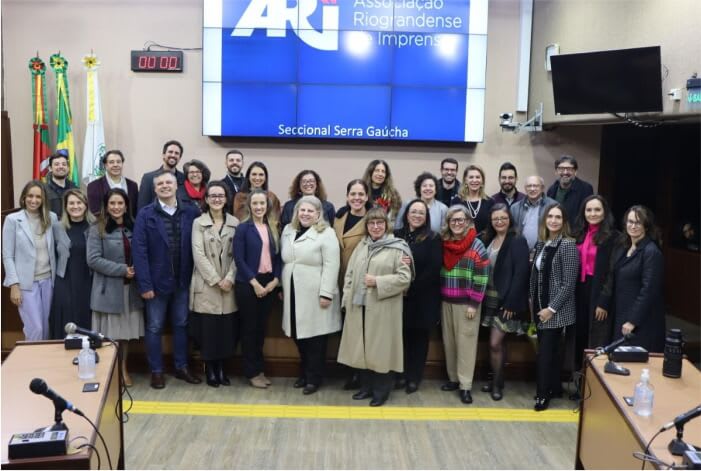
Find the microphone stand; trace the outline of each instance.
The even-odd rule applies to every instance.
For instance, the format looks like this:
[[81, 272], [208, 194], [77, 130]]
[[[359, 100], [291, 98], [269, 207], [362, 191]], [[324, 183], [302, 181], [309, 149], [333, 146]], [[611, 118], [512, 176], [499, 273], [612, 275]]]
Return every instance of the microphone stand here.
[[62, 419], [62, 413], [65, 409], [64, 407], [60, 407], [54, 400], [54, 405], [55, 409], [54, 414], [54, 419], [55, 423], [52, 426], [43, 428], [37, 429], [37, 431], [64, 431], [68, 432], [68, 428], [65, 424]]
[[677, 456], [683, 456], [687, 450], [694, 450], [695, 448], [687, 444], [683, 439], [684, 425], [682, 424], [676, 426], [676, 438], [672, 439], [668, 445], [668, 449], [671, 454]]
[[608, 355], [608, 360], [603, 370], [607, 373], [625, 376], [630, 376], [630, 369], [626, 368], [619, 365], [612, 360], [612, 351]]

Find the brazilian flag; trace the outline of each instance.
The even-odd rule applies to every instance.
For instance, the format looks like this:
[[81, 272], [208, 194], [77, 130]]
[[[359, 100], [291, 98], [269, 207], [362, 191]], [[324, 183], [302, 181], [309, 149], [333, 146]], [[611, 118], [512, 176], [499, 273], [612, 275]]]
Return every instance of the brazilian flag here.
[[72, 116], [70, 107], [67, 74], [68, 62], [58, 53], [50, 56], [50, 64], [56, 77], [56, 88], [57, 104], [56, 113], [57, 117], [56, 122], [57, 126], [56, 137], [56, 151], [63, 150], [68, 154], [69, 168], [69, 172], [68, 179], [72, 181], [76, 186], [80, 186], [80, 179], [76, 160], [72, 127]]

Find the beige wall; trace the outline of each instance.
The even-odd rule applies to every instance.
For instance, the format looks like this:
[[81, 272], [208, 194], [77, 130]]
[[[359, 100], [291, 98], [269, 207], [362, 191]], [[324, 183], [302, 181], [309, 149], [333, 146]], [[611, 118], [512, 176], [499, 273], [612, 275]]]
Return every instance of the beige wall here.
[[688, 113], [685, 103], [686, 97], [686, 82], [694, 72], [701, 73], [701, 41], [698, 36], [701, 23], [701, 1], [695, 0], [535, 0], [532, 42], [531, 81], [529, 104], [531, 109], [542, 101], [544, 105], [544, 119], [546, 123], [560, 123], [570, 121], [592, 121], [617, 120], [610, 115], [580, 115], [554, 116], [551, 74], [544, 69], [545, 46], [552, 43], [560, 44], [560, 54], [661, 45], [661, 61], [669, 73], [662, 83], [663, 93], [668, 93], [671, 88], [682, 88], [682, 102], [674, 102], [663, 96], [663, 112], [667, 118]]
[[[80, 59], [93, 48], [101, 60], [100, 81], [107, 147], [122, 149], [127, 157], [125, 173], [138, 180], [143, 172], [159, 166], [162, 143], [171, 138], [178, 138], [185, 146], [184, 158], [201, 158], [212, 167], [215, 178], [224, 174], [223, 151], [231, 147], [242, 148], [247, 161], [264, 160], [271, 171], [271, 188], [284, 200], [290, 180], [298, 170], [309, 167], [317, 169], [326, 183], [331, 201], [338, 205], [343, 201], [346, 181], [361, 174], [369, 160], [383, 158], [389, 161], [403, 198], [412, 196], [412, 178], [425, 169], [438, 172], [440, 160], [447, 156], [457, 157], [461, 164], [476, 163], [486, 168], [488, 193], [497, 191], [496, 173], [500, 164], [507, 159], [516, 164], [522, 177], [534, 173], [543, 175], [548, 183], [554, 176], [552, 162], [560, 153], [572, 153], [580, 160], [580, 176], [597, 184], [600, 132], [598, 127], [574, 127], [536, 134], [502, 133], [498, 125], [498, 114], [516, 109], [517, 46], [519, 23], [519, 0], [490, 0], [489, 5], [489, 34], [484, 142], [465, 149], [430, 147], [412, 148], [392, 146], [256, 144], [221, 144], [201, 135], [201, 52], [185, 52], [185, 72], [181, 74], [134, 74], [129, 67], [130, 49], [140, 49], [147, 40], [179, 47], [199, 47], [201, 43], [202, 0], [2, 0], [2, 10], [5, 105], [11, 119], [12, 133], [15, 198], [31, 174], [32, 132], [30, 77], [27, 64], [37, 50], [47, 63], [50, 55], [59, 49], [70, 63], [69, 74], [76, 146], [81, 152], [85, 125], [85, 77]], [[55, 108], [55, 94], [49, 90], [49, 104]], [[53, 73], [48, 72], [49, 89], [54, 87]], [[525, 113], [515, 117], [524, 122]]]

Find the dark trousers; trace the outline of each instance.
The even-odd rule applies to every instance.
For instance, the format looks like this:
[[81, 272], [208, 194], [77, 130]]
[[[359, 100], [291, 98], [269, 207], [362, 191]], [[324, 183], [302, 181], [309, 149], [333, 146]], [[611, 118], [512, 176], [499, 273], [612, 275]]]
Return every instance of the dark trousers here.
[[563, 328], [555, 328], [551, 329], [537, 329], [538, 345], [538, 350], [536, 359], [537, 381], [537, 389], [536, 396], [543, 398], [549, 398], [562, 392], [562, 388], [560, 380], [560, 371], [561, 363], [558, 351]]
[[301, 373], [300, 377], [306, 378], [306, 383], [320, 386], [323, 381], [323, 377], [326, 357], [328, 335], [322, 335], [303, 339], [294, 339], [300, 355], [301, 363]]
[[595, 309], [590, 305], [592, 282], [592, 276], [587, 276], [585, 282], [578, 282], [576, 288], [576, 322], [574, 326], [574, 335], [570, 334], [573, 338], [574, 348], [574, 371], [579, 371], [582, 367], [583, 355], [584, 349], [588, 347], [590, 326], [590, 320], [591, 312]]
[[[253, 288], [249, 283], [235, 283], [235, 293], [239, 309], [242, 356], [242, 368], [244, 376], [250, 379], [264, 372], [263, 348], [265, 336], [265, 330], [267, 318], [271, 310], [275, 292], [270, 293], [261, 299], [257, 297]], [[263, 287], [275, 277], [271, 274], [258, 274], [256, 278]]]
[[404, 353], [404, 378], [409, 382], [421, 383], [428, 352], [430, 329], [424, 328], [409, 328], [405, 327], [403, 331]]
[[362, 386], [361, 387], [361, 391], [366, 391], [372, 393], [374, 399], [378, 399], [387, 398], [393, 388], [396, 372], [380, 373], [369, 370], [361, 370], [360, 377]]

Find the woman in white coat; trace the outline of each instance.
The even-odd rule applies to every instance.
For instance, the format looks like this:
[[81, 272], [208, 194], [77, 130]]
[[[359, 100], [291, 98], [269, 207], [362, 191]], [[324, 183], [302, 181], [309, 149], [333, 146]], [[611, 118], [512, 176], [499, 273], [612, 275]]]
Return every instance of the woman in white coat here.
[[335, 233], [323, 216], [321, 200], [314, 196], [303, 196], [294, 207], [292, 222], [285, 227], [281, 237], [281, 252], [284, 265], [282, 273], [283, 299], [283, 329], [286, 335], [294, 339], [301, 357], [301, 374], [294, 384], [294, 388], [303, 388], [303, 394], [308, 395], [317, 391], [322, 382], [327, 348], [328, 334], [339, 331], [341, 327], [339, 292], [337, 284], [340, 261], [340, 249]]
[[58, 225], [57, 216], [49, 210], [45, 185], [36, 179], [26, 184], [21, 193], [19, 202], [22, 209], [7, 216], [3, 226], [2, 237], [2, 258], [5, 271], [3, 286], [10, 287], [10, 298], [12, 303], [17, 306], [22, 320], [25, 339], [29, 341], [44, 340], [49, 339], [49, 317], [53, 291], [53, 284], [57, 267], [54, 232]]

